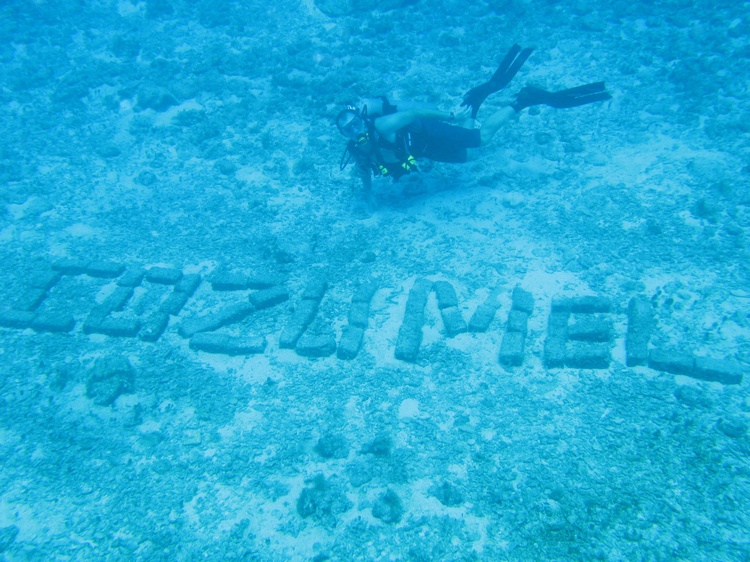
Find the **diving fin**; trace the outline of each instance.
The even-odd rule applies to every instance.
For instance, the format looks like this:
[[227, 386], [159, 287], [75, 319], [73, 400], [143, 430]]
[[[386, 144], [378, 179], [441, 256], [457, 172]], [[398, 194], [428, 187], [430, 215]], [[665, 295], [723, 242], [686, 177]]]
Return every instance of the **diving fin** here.
[[525, 86], [516, 96], [516, 101], [510, 105], [516, 113], [526, 108], [537, 105], [545, 105], [556, 108], [568, 108], [580, 106], [596, 102], [609, 100], [613, 97], [606, 91], [604, 82], [596, 82], [557, 92], [549, 92], [533, 86]]
[[514, 44], [506, 55], [491, 79], [487, 82], [471, 89], [464, 96], [461, 106], [466, 106], [471, 107], [471, 118], [476, 119], [479, 108], [486, 98], [491, 94], [501, 90], [508, 85], [535, 49], [531, 48], [522, 49], [518, 44]]

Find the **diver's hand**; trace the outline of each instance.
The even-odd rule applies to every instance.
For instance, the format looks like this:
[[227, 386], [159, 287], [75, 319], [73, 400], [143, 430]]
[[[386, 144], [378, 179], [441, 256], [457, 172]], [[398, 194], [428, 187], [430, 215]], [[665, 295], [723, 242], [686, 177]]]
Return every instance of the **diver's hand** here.
[[463, 106], [458, 108], [457, 108], [452, 111], [453, 118], [456, 122], [460, 123], [468, 119], [470, 119], [471, 115], [471, 107], [467, 106]]

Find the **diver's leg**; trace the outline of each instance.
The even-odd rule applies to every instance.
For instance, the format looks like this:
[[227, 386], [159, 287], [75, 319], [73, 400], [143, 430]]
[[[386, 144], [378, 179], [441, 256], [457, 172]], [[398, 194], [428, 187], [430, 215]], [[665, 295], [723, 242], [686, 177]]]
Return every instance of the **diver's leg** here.
[[516, 113], [512, 107], [508, 106], [497, 111], [486, 120], [484, 122], [480, 130], [481, 146], [485, 146], [494, 136], [500, 128], [503, 125], [515, 117]]

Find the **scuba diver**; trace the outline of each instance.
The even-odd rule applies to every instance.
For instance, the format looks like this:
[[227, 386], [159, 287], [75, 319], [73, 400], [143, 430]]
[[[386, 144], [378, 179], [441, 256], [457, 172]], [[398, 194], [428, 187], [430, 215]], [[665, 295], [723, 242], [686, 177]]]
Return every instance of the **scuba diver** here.
[[422, 105], [408, 102], [391, 103], [384, 97], [368, 100], [361, 110], [351, 105], [337, 115], [336, 124], [339, 130], [349, 141], [340, 162], [341, 171], [354, 159], [365, 183], [366, 196], [370, 196], [372, 176], [385, 176], [397, 179], [417, 170], [417, 158], [423, 158], [441, 162], [462, 163], [467, 161], [469, 148], [478, 148], [487, 145], [502, 125], [526, 108], [539, 105], [545, 105], [556, 108], [569, 108], [611, 99], [611, 95], [606, 92], [604, 82], [598, 82], [556, 92], [550, 92], [531, 86], [524, 87], [516, 94], [514, 102], [496, 112], [483, 122], [480, 128], [476, 128], [476, 119], [479, 108], [488, 96], [505, 88], [515, 76], [532, 52], [532, 48], [522, 49], [517, 43], [509, 51], [489, 81], [471, 89], [463, 97], [461, 108], [455, 112], [446, 112]]

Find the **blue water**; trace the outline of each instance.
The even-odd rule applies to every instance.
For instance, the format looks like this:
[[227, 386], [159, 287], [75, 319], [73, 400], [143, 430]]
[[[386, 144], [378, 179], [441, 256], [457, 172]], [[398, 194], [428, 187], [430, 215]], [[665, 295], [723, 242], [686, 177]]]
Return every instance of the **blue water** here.
[[[748, 560], [750, 556], [750, 399], [745, 378], [750, 362], [750, 107], [750, 7], [747, 2], [577, 2], [325, 0], [250, 2], [5, 0], [0, 8], [0, 553], [6, 560]], [[613, 99], [576, 108], [530, 107], [511, 119], [463, 165], [420, 160], [419, 171], [398, 181], [376, 176], [366, 189], [353, 165], [338, 169], [346, 144], [333, 121], [345, 104], [376, 95], [455, 113], [466, 90], [487, 81], [513, 43], [536, 49], [508, 87], [486, 99], [478, 115], [480, 123], [507, 106], [525, 84], [555, 91], [604, 80]]]

